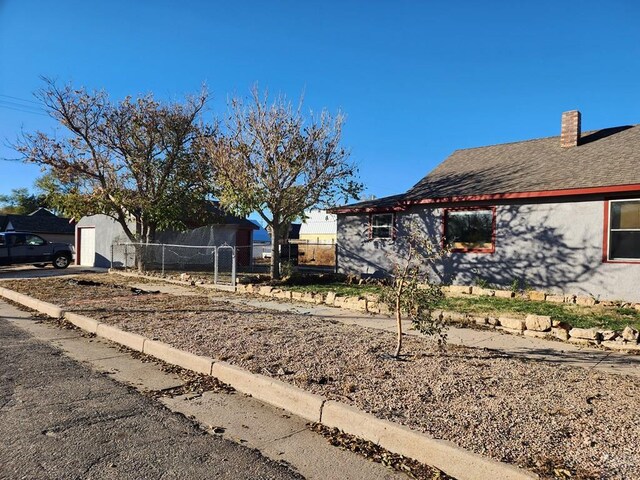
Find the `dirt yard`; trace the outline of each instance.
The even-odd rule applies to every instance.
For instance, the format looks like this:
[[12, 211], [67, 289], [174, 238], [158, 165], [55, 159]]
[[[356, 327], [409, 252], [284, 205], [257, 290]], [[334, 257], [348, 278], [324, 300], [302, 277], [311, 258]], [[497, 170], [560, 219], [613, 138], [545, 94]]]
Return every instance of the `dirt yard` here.
[[442, 352], [431, 340], [410, 336], [405, 341], [406, 362], [389, 359], [395, 340], [393, 334], [304, 315], [268, 311], [221, 301], [211, 301], [206, 295], [185, 297], [162, 294], [134, 294], [127, 284], [141, 281], [118, 276], [94, 275], [81, 278], [103, 283], [97, 286], [78, 285], [61, 278], [2, 282], [1, 286], [16, 290], [191, 352], [225, 360], [250, 370], [278, 378], [308, 390], [358, 407], [379, 417], [401, 423], [439, 438], [446, 439], [475, 452], [531, 469], [546, 478], [640, 478], [640, 381], [628, 377], [609, 375], [601, 372], [520, 360], [472, 348], [449, 347]]

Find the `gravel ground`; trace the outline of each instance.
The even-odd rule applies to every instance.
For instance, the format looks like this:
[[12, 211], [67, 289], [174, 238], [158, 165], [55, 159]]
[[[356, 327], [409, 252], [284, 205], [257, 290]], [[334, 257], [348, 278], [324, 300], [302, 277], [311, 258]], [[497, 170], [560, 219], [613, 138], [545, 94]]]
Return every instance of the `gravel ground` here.
[[221, 301], [212, 302], [206, 297], [177, 297], [164, 294], [136, 295], [125, 285], [136, 280], [114, 276], [82, 277], [103, 282], [102, 286], [74, 285], [63, 279], [46, 279], [6, 282], [2, 285], [66, 307], [120, 327], [195, 353], [225, 360], [253, 371], [269, 375], [330, 398], [354, 405], [379, 417], [397, 422], [453, 442], [472, 451], [534, 470], [545, 478], [640, 478], [640, 381], [579, 368], [563, 367], [516, 359], [482, 350], [450, 346], [443, 352], [432, 340], [406, 336], [404, 351], [409, 354], [404, 362], [388, 358], [395, 344], [394, 334], [303, 315], [268, 311]]

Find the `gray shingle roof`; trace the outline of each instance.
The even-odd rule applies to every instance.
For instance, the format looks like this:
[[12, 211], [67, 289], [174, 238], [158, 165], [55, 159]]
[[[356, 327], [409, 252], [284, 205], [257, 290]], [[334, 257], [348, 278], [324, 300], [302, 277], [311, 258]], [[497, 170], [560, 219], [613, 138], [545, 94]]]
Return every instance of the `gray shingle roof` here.
[[422, 200], [516, 193], [536, 192], [630, 185], [640, 185], [640, 125], [617, 127], [583, 133], [577, 147], [561, 148], [559, 136], [461, 150], [457, 150], [404, 194], [357, 203], [337, 208], [332, 211], [366, 211], [371, 209], [384, 210]]
[[584, 133], [577, 147], [561, 148], [559, 136], [455, 151], [446, 160], [408, 191], [403, 200], [415, 200], [456, 196], [484, 195], [506, 193], [588, 188], [595, 187], [640, 184], [640, 126], [625, 126]]

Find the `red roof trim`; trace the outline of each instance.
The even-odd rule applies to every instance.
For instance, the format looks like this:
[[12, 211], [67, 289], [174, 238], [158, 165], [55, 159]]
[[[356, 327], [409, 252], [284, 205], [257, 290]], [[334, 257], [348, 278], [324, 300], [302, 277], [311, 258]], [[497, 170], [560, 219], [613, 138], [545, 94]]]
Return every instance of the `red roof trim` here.
[[640, 184], [625, 185], [564, 189], [521, 192], [460, 196], [455, 196], [402, 201], [393, 207], [373, 207], [357, 208], [341, 207], [332, 210], [332, 213], [370, 213], [404, 211], [408, 207], [412, 205], [454, 203], [517, 199], [542, 198], [591, 195], [596, 194], [609, 194], [635, 192], [640, 192]]
[[393, 207], [369, 207], [359, 208], [339, 207], [326, 210], [331, 214], [352, 213], [392, 213], [406, 210], [406, 205], [398, 205]]
[[625, 185], [568, 189], [548, 190], [538, 191], [492, 194], [464, 196], [445, 197], [419, 200], [406, 202], [410, 204], [451, 203], [471, 201], [479, 201], [509, 199], [538, 198], [542, 198], [566, 196], [574, 196], [596, 194], [622, 193], [636, 191], [640, 191], [640, 184], [632, 184], [630, 185]]

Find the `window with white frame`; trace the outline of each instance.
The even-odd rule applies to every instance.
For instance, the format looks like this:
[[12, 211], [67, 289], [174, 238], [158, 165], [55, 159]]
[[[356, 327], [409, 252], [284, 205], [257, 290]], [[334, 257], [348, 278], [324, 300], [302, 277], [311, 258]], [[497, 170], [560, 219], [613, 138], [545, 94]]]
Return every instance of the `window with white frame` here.
[[388, 239], [393, 238], [394, 218], [393, 213], [385, 213], [383, 214], [372, 214], [370, 222], [370, 233], [372, 239]]
[[610, 260], [640, 260], [640, 199], [634, 199], [632, 200], [614, 200], [610, 201], [609, 223], [609, 250], [608, 255]]

